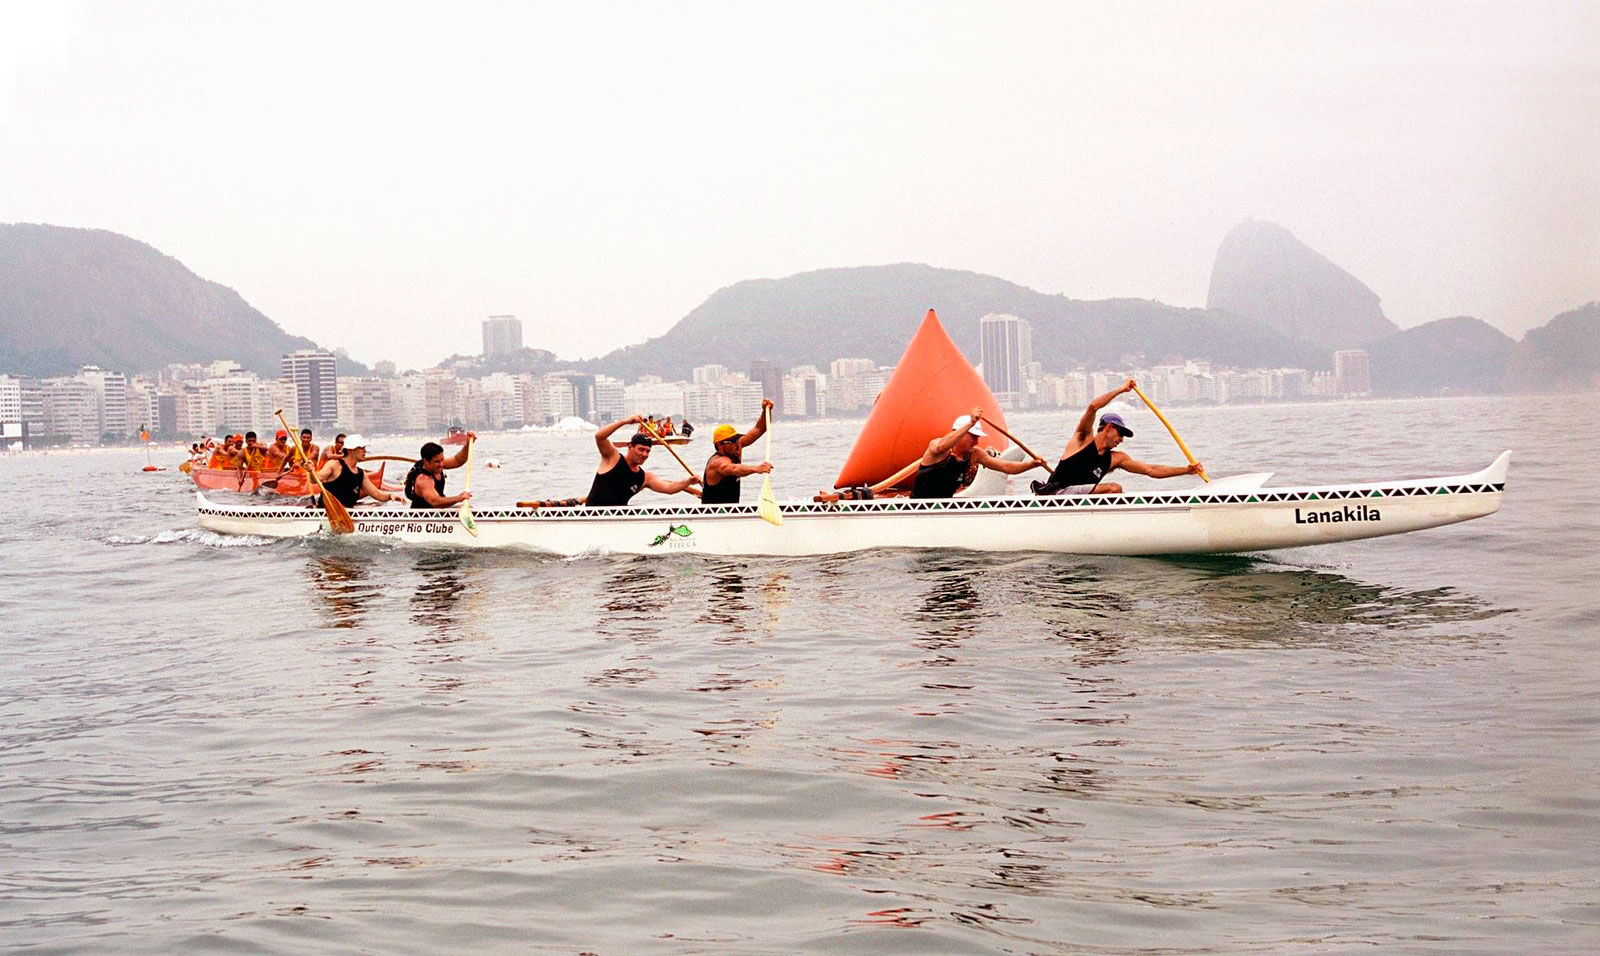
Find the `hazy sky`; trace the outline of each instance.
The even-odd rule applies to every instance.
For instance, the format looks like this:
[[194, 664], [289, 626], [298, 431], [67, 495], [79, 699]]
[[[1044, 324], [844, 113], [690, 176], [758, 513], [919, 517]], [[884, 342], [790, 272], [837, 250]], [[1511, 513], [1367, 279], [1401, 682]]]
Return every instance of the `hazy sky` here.
[[660, 334], [721, 286], [827, 267], [912, 261], [982, 272], [1076, 299], [1130, 296], [1203, 306], [1214, 254], [1225, 231], [1248, 217], [1279, 223], [1371, 287], [1400, 326], [1467, 313], [1516, 335], [1600, 294], [1600, 3], [1553, 3], [899, 3], [256, 3], [207, 2], [67, 3], [0, 0], [0, 220], [105, 228], [148, 242], [205, 277], [232, 287], [283, 327], [369, 362], [389, 358], [416, 368], [480, 348], [480, 319], [505, 312], [523, 318], [525, 342], [576, 359]]

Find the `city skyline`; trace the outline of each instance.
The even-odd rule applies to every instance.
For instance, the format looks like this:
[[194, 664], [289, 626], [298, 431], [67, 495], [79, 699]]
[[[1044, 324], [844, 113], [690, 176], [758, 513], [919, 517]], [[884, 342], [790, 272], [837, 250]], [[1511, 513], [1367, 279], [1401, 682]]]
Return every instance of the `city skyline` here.
[[[273, 413], [282, 410], [289, 421], [325, 432], [414, 433], [460, 427], [495, 430], [550, 426], [576, 418], [595, 426], [633, 413], [711, 422], [743, 422], [758, 414], [763, 397], [774, 398], [777, 416], [786, 419], [855, 418], [869, 411], [894, 369], [862, 358], [836, 358], [825, 371], [806, 364], [782, 370], [770, 361], [755, 360], [747, 374], [716, 363], [697, 367], [688, 380], [667, 381], [651, 374], [629, 383], [603, 374], [563, 371], [541, 375], [498, 372], [463, 377], [442, 366], [389, 377], [337, 376], [332, 354], [318, 349], [284, 354], [279, 378], [263, 378], [227, 359], [165, 366], [154, 379], [86, 365], [72, 376], [31, 379], [0, 372], [0, 434], [6, 445], [66, 442], [80, 444], [121, 443], [146, 429], [165, 437], [195, 438], [210, 434], [277, 428]], [[1119, 370], [1078, 367], [1048, 373], [1035, 361], [1014, 369], [1020, 390], [999, 403], [1012, 410], [1077, 408], [1132, 376], [1141, 380], [1159, 404], [1227, 403], [1369, 397], [1371, 386], [1365, 350], [1336, 352], [1334, 370], [1232, 368], [1191, 360]], [[996, 325], [1017, 332], [1012, 316], [987, 316]]]

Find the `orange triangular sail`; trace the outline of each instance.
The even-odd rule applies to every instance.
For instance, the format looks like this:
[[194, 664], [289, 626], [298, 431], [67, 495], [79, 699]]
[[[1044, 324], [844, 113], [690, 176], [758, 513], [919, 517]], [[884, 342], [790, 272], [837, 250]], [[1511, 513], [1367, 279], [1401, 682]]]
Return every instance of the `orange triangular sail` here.
[[[920, 457], [933, 439], [948, 432], [954, 418], [980, 406], [988, 418], [1004, 427], [1005, 421], [1000, 405], [974, 368], [944, 330], [934, 311], [930, 309], [875, 403], [835, 483], [836, 488], [877, 484]], [[1000, 453], [1010, 444], [993, 430], [978, 443]]]

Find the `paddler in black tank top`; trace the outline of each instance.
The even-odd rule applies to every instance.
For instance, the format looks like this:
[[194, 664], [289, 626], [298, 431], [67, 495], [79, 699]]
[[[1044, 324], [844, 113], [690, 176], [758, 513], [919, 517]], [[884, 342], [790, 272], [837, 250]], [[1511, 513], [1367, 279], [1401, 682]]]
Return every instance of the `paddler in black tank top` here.
[[370, 476], [358, 467], [366, 455], [366, 439], [359, 435], [350, 435], [342, 458], [330, 458], [318, 472], [318, 478], [327, 493], [347, 507], [354, 507], [362, 497], [370, 497], [380, 502], [403, 501], [401, 496], [386, 492], [374, 484]]
[[1119, 483], [1103, 481], [1104, 476], [1117, 469], [1160, 479], [1200, 473], [1202, 466], [1199, 462], [1183, 466], [1150, 464], [1139, 461], [1115, 449], [1124, 439], [1134, 435], [1120, 415], [1111, 412], [1101, 416], [1098, 430], [1095, 429], [1095, 415], [1118, 396], [1134, 390], [1136, 382], [1130, 379], [1122, 386], [1094, 399], [1088, 406], [1067, 443], [1061, 459], [1046, 482], [1033, 482], [1033, 491], [1039, 495], [1119, 494], [1124, 490]]
[[773, 406], [771, 399], [763, 399], [756, 424], [741, 436], [732, 425], [717, 425], [712, 434], [714, 452], [705, 466], [702, 504], [737, 504], [740, 499], [740, 478], [755, 474], [766, 474], [772, 470], [772, 465], [767, 462], [751, 465], [742, 464], [742, 451], [760, 438], [765, 432], [768, 415]]
[[449, 508], [471, 498], [470, 491], [448, 496], [445, 491], [445, 470], [463, 467], [466, 462], [471, 446], [476, 437], [475, 432], [467, 431], [466, 441], [455, 455], [447, 459], [440, 444], [430, 441], [420, 447], [419, 458], [405, 478], [404, 492], [412, 508]]
[[654, 443], [650, 436], [642, 432], [634, 433], [624, 453], [620, 453], [611, 440], [612, 433], [627, 425], [638, 425], [645, 420], [643, 415], [634, 415], [603, 426], [594, 435], [600, 455], [600, 462], [585, 504], [592, 507], [625, 505], [644, 487], [662, 494], [680, 493], [701, 482], [698, 475], [690, 475], [678, 481], [667, 481], [643, 468]]
[[990, 449], [977, 447], [977, 439], [987, 436], [977, 421], [983, 411], [979, 407], [969, 416], [959, 416], [953, 422], [949, 433], [930, 442], [919, 463], [911, 493], [912, 498], [950, 498], [971, 483], [979, 467], [984, 467], [1009, 475], [1014, 475], [1036, 467], [1049, 467], [1046, 462], [1035, 459], [1014, 462], [1001, 459]]

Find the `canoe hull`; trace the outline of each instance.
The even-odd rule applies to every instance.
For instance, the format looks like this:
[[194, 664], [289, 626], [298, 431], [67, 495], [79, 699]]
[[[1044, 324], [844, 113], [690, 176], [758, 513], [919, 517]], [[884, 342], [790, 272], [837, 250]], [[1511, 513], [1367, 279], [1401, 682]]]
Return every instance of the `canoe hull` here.
[[[781, 503], [782, 527], [760, 520], [755, 503], [726, 506], [662, 504], [592, 509], [474, 510], [478, 535], [468, 533], [455, 510], [351, 509], [358, 536], [410, 544], [456, 548], [516, 548], [569, 556], [593, 552], [640, 554], [691, 552], [712, 555], [807, 556], [883, 548], [919, 548], [1122, 555], [1222, 553], [1309, 546], [1417, 531], [1493, 514], [1501, 505], [1510, 453], [1473, 475], [1376, 483], [1209, 493], [1203, 488], [1167, 493], [1064, 498], [1001, 497], [820, 503]], [[320, 510], [301, 508], [216, 506], [197, 494], [200, 527], [222, 533], [295, 538], [326, 530]]]

